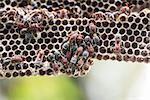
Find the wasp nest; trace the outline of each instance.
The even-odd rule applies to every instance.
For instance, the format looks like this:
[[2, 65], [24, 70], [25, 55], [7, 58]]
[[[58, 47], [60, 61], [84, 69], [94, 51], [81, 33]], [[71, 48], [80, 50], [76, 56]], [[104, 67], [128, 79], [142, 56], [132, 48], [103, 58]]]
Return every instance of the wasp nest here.
[[75, 77], [86, 75], [91, 68], [94, 58], [101, 60], [109, 60], [107, 59], [122, 61], [143, 62], [147, 63], [150, 62], [150, 8], [150, 4], [149, 0], [92, 0], [26, 0], [1, 0], [0, 3], [0, 76], [8, 78], [21, 76], [42, 75], [55, 75], [64, 74]]

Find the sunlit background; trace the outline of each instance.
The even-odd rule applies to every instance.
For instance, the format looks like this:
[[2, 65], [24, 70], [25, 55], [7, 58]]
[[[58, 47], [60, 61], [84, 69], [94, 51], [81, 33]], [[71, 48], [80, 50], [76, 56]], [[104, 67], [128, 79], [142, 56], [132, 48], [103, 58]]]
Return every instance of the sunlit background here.
[[128, 62], [128, 63], [123, 62], [111, 61], [96, 61], [88, 75], [84, 77], [78, 78], [70, 78], [65, 76], [53, 77], [42, 76], [42, 77], [39, 76], [29, 77], [10, 79], [4, 79], [0, 80], [0, 100], [150, 100], [150, 65], [135, 63]]

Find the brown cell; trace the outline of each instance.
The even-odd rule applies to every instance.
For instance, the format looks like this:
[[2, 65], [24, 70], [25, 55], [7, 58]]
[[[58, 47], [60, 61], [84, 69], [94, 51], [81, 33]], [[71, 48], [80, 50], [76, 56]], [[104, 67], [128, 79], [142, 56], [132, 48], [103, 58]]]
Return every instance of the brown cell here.
[[123, 58], [123, 60], [127, 62], [127, 61], [131, 60], [130, 59], [129, 55], [124, 55]]
[[46, 72], [41, 69], [39, 71], [39, 75], [41, 75], [42, 76], [46, 74]]
[[122, 56], [121, 55], [117, 55], [116, 58], [118, 61], [122, 61]]
[[121, 48], [121, 54], [125, 54], [126, 52], [127, 51], [123, 48]]
[[23, 69], [22, 68], [20, 64], [16, 64], [15, 67], [16, 71], [17, 70]]
[[135, 62], [136, 61], [136, 57], [133, 55], [131, 56], [130, 57], [130, 61]]
[[150, 62], [150, 58], [149, 57], [145, 57], [144, 60], [145, 63], [149, 63]]
[[144, 60], [145, 59], [141, 57], [137, 57], [137, 62], [143, 62]]
[[95, 57], [99, 60], [101, 60], [102, 59], [102, 55], [101, 54], [97, 54], [97, 57]]
[[12, 73], [12, 76], [15, 77], [19, 76], [19, 73], [15, 71], [15, 72]]
[[25, 74], [28, 76], [31, 76], [32, 74], [31, 70], [26, 70]]
[[113, 56], [109, 58], [112, 60], [116, 60], [116, 58], [117, 57]]
[[27, 63], [23, 63], [22, 65], [23, 69], [27, 69], [29, 67]]
[[6, 74], [5, 72], [5, 77], [10, 78], [11, 77], [11, 73], [7, 72]]
[[12, 64], [8, 66], [8, 69], [11, 70], [15, 70], [13, 69], [15, 68]]
[[104, 55], [103, 58], [104, 60], [108, 60], [109, 59], [109, 55]]

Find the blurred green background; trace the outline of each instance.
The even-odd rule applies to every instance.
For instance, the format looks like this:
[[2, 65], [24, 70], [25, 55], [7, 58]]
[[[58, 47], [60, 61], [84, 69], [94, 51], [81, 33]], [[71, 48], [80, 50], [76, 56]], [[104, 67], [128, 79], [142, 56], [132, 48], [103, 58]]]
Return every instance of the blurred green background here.
[[91, 71], [85, 77], [75, 78], [70, 78], [66, 76], [48, 77], [50, 76], [41, 76], [25, 77], [9, 79], [1, 79], [0, 82], [0, 100], [150, 100], [150, 64], [139, 63], [123, 62], [113, 61], [107, 60], [109, 61], [96, 61], [92, 67]]
[[[6, 100], [84, 100], [84, 94], [81, 90], [78, 84], [78, 79], [68, 78], [70, 77], [64, 76], [59, 76], [55, 77], [43, 76], [45, 77], [39, 76], [35, 76], [31, 77], [25, 77], [13, 79], [5, 80], [1, 80], [1, 88], [3, 88], [5, 90], [1, 92], [4, 92], [6, 97], [7, 97]], [[4, 98], [0, 98], [0, 100], [5, 100]]]

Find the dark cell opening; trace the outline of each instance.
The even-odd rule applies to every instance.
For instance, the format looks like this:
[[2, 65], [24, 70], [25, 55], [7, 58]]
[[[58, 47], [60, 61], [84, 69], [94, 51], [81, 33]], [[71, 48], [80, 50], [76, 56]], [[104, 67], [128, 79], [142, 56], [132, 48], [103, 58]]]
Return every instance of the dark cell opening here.
[[26, 74], [28, 76], [32, 75], [32, 73], [29, 69], [28, 71], [27, 69]]
[[144, 25], [148, 24], [149, 20], [147, 18], [143, 18], [142, 20], [143, 24], [146, 24]]
[[30, 55], [33, 56], [35, 55], [35, 51], [30, 51]]
[[130, 42], [125, 42], [125, 47], [128, 48], [130, 47]]
[[19, 47], [17, 45], [13, 45], [12, 48], [12, 50], [15, 50]]
[[138, 27], [139, 30], [142, 30], [143, 26], [142, 24], [139, 24]]
[[15, 1], [14, 0], [11, 4], [12, 8], [13, 7], [17, 6], [17, 2]]
[[134, 29], [138, 26], [137, 25], [136, 23], [132, 23], [131, 26], [132, 29]]
[[63, 31], [64, 30], [64, 26], [59, 26], [59, 31]]
[[86, 6], [83, 4], [82, 6], [81, 4], [81, 9], [84, 10], [86, 10]]
[[134, 49], [137, 48], [138, 44], [135, 42], [131, 44], [133, 45], [132, 46]]
[[5, 77], [10, 78], [11, 77], [11, 73], [7, 72], [5, 75]]
[[51, 49], [49, 50], [53, 49], [53, 45], [51, 44], [49, 44], [48, 47], [48, 49]]
[[41, 38], [36, 41], [40, 44], [43, 43], [43, 39]]
[[16, 77], [20, 74], [18, 72], [13, 72], [13, 77]]
[[26, 59], [27, 62], [30, 62], [32, 59], [29, 55]]
[[41, 46], [41, 50], [42, 48], [44, 50], [47, 46], [44, 44], [42, 44]]
[[125, 41], [129, 40], [128, 39], [128, 37], [129, 36], [126, 35], [122, 36], [122, 40]]
[[28, 55], [28, 51], [23, 51], [23, 53], [22, 54], [26, 56]]
[[139, 50], [135, 50], [134, 53], [135, 55], [139, 55], [140, 53], [140, 51]]
[[52, 43], [56, 43], [57, 41], [56, 37], [55, 39], [54, 37], [51, 41]]
[[128, 19], [129, 22], [132, 22], [133, 21], [133, 17], [131, 15]]
[[106, 49], [104, 47], [100, 47], [100, 52], [102, 53], [106, 53]]
[[136, 38], [136, 40], [137, 42], [141, 42], [142, 40], [142, 36], [141, 38], [140, 36]]
[[35, 50], [38, 50], [39, 48], [39, 44], [35, 44], [34, 47]]
[[47, 73], [41, 69], [39, 71], [39, 75], [45, 75]]
[[42, 32], [41, 35], [42, 38], [46, 38], [47, 37], [47, 33], [46, 32]]

